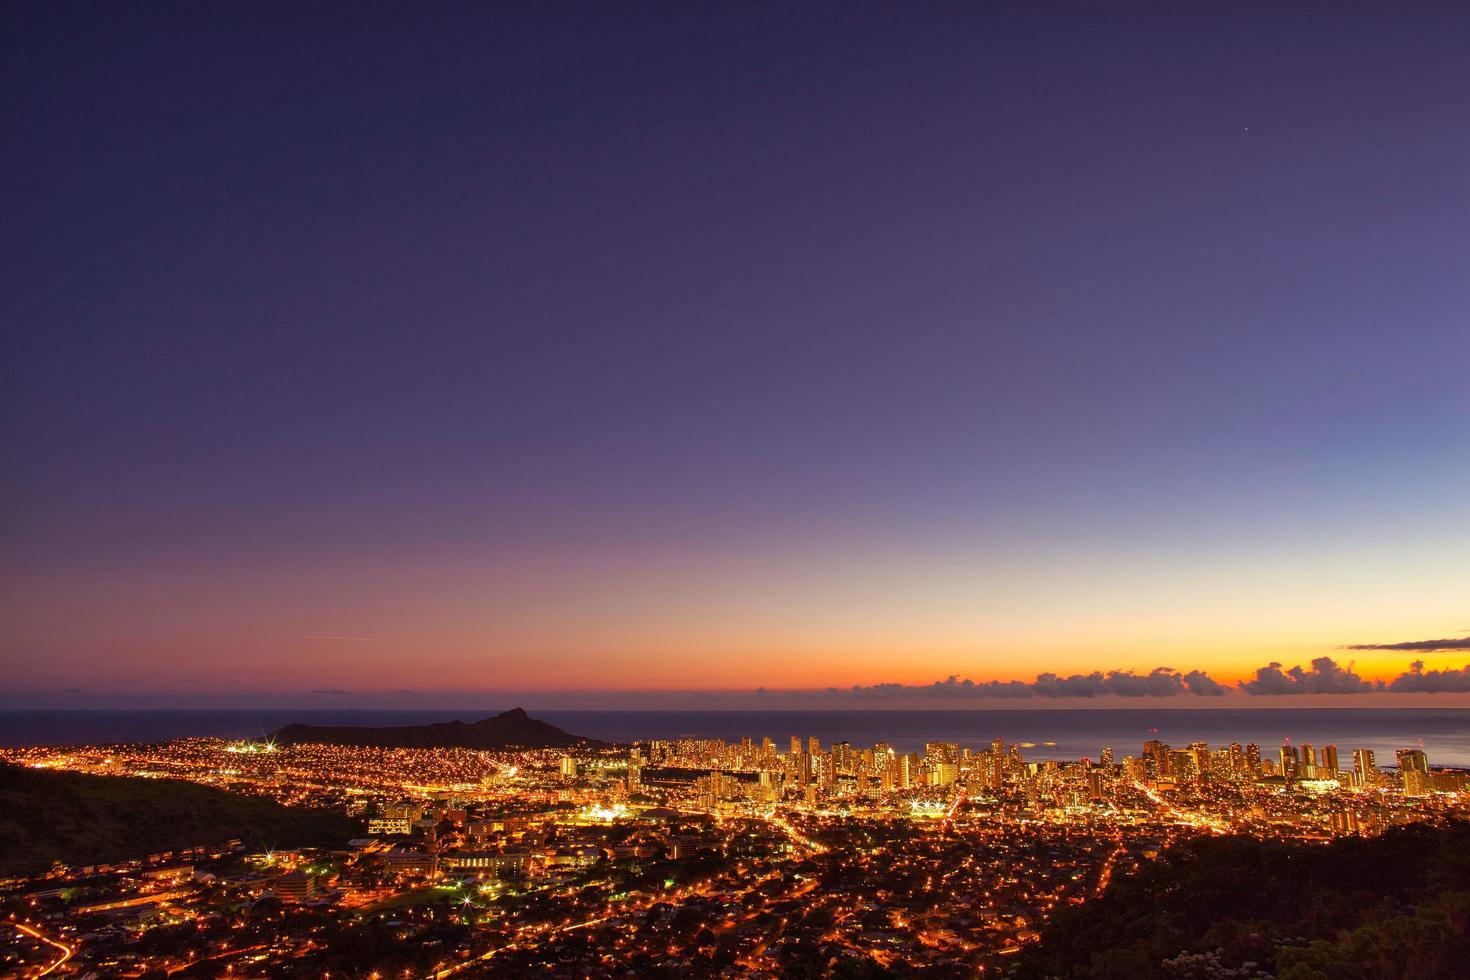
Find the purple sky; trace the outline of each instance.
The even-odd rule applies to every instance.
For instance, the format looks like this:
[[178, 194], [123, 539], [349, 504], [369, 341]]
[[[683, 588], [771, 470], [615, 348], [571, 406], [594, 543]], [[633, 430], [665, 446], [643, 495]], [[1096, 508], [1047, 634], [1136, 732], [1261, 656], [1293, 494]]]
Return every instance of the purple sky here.
[[[11, 4], [4, 8], [5, 185], [1, 649], [17, 691], [75, 691], [77, 704], [128, 693], [186, 700], [190, 691], [447, 690], [531, 689], [816, 687], [1170, 666], [1238, 681], [1266, 662], [1304, 663], [1341, 647], [1470, 633], [1470, 56], [1470, 16], [1463, 4], [972, 5]], [[1414, 655], [1360, 655], [1373, 676], [1393, 677]], [[1441, 651], [1430, 662], [1455, 668], [1470, 656]]]

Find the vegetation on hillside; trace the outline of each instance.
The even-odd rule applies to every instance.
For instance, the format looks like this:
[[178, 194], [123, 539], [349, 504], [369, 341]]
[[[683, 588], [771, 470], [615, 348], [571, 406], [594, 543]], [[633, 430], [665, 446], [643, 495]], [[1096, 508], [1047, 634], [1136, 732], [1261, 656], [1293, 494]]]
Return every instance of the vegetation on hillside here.
[[264, 798], [241, 795], [189, 782], [175, 780], [98, 776], [62, 771], [32, 769], [0, 764], [0, 874], [24, 874], [44, 870], [58, 860], [71, 866], [115, 862], [200, 845], [213, 845], [238, 838], [251, 848], [262, 849], [308, 845], [339, 845], [360, 831], [358, 822], [327, 811], [288, 807]]
[[1447, 828], [1409, 827], [1372, 839], [1348, 838], [1325, 845], [1267, 842], [1241, 837], [1202, 839], [1173, 847], [1158, 862], [1113, 883], [1102, 899], [1058, 912], [1043, 930], [1040, 944], [1023, 955], [1016, 977], [1184, 978], [1277, 976], [1278, 980], [1340, 980], [1463, 976], [1470, 959], [1470, 824]]

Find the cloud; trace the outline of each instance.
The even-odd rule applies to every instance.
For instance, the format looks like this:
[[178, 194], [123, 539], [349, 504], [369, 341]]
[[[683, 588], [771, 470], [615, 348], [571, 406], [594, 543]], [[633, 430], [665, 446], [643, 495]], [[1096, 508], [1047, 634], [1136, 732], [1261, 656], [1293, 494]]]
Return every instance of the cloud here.
[[1425, 670], [1424, 661], [1414, 661], [1410, 666], [1409, 671], [1397, 676], [1388, 686], [1389, 691], [1413, 693], [1470, 693], [1470, 663], [1461, 669]]
[[1330, 657], [1319, 657], [1312, 661], [1309, 670], [1297, 665], [1283, 671], [1281, 662], [1273, 662], [1256, 670], [1254, 679], [1239, 682], [1239, 687], [1250, 695], [1339, 694], [1367, 693], [1384, 688], [1381, 682], [1375, 683], [1364, 679], [1354, 671], [1352, 663], [1343, 668]]
[[1184, 687], [1193, 695], [1217, 697], [1225, 695], [1229, 689], [1225, 686], [1214, 680], [1202, 671], [1194, 670], [1182, 676]]
[[1033, 682], [1013, 681], [988, 681], [979, 683], [953, 675], [927, 685], [884, 683], [872, 685], [855, 685], [849, 689], [829, 688], [826, 693], [833, 695], [847, 695], [866, 700], [924, 697], [963, 700], [996, 699], [1126, 697], [1220, 696], [1227, 689], [1199, 670], [1183, 674], [1170, 668], [1160, 667], [1146, 674], [1123, 671], [1096, 672], [1063, 676], [1050, 672], [1039, 673]]
[[1360, 644], [1351, 645], [1345, 648], [1355, 650], [1418, 651], [1422, 652], [1443, 651], [1461, 651], [1470, 650], [1470, 636], [1458, 638], [1449, 638], [1400, 642], [1383, 644]]
[[315, 689], [306, 692], [312, 695], [350, 695], [352, 692], [346, 690], [329, 688]]

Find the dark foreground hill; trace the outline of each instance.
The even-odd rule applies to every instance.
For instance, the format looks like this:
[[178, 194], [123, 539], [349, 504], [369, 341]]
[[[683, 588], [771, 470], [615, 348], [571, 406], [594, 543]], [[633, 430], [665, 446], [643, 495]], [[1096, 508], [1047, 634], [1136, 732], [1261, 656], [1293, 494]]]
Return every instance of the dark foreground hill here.
[[269, 737], [278, 745], [311, 744], [384, 748], [459, 748], [479, 750], [495, 750], [513, 748], [559, 748], [600, 744], [569, 733], [544, 721], [530, 718], [523, 709], [516, 708], [498, 715], [470, 723], [458, 721], [415, 726], [380, 727], [320, 726], [301, 724], [286, 725]]
[[53, 770], [28, 769], [0, 763], [0, 874], [24, 874], [44, 870], [57, 860], [72, 866], [116, 862], [199, 845], [210, 846], [237, 838], [253, 849], [340, 844], [360, 833], [360, 824], [344, 816], [324, 811], [288, 807], [264, 798], [236, 794], [198, 784], [176, 780], [102, 776]]
[[1279, 980], [1348, 980], [1390, 978], [1421, 980], [1470, 976], [1470, 823], [1445, 829], [1405, 828], [1375, 839], [1344, 839], [1325, 846], [1264, 842], [1247, 838], [1204, 839], [1172, 848], [1160, 861], [1114, 883], [1100, 900], [1059, 912], [1042, 931], [1040, 943], [1022, 956], [1016, 977], [1161, 978], [1274, 975]]

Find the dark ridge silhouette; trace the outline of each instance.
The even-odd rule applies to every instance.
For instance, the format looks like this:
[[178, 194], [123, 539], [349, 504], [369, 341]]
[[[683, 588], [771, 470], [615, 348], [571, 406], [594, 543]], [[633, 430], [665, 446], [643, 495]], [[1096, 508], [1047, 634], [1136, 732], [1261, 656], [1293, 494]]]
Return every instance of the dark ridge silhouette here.
[[383, 748], [457, 748], [487, 750], [515, 748], [563, 748], [577, 746], [596, 746], [605, 744], [574, 735], [544, 721], [531, 718], [522, 708], [515, 708], [501, 714], [474, 722], [455, 721], [414, 726], [370, 727], [293, 724], [284, 726], [268, 738], [278, 745], [315, 744]]
[[361, 823], [330, 811], [285, 806], [271, 800], [178, 780], [96, 775], [74, 772], [25, 768], [0, 762], [0, 875], [38, 873], [57, 861], [72, 867], [142, 858], [152, 854], [199, 846], [214, 846], [236, 838], [252, 850], [313, 845], [338, 847], [363, 831]]
[[1428, 980], [1465, 976], [1470, 949], [1470, 823], [1459, 822], [1442, 829], [1423, 826], [1399, 828], [1373, 839], [1343, 838], [1325, 846], [1237, 837], [1209, 838], [1179, 843], [1134, 874], [1115, 878], [1102, 898], [1059, 910], [1040, 931], [1040, 942], [1018, 957], [1009, 976], [1019, 980], [1074, 978], [1130, 980], [1174, 980], [1178, 978], [1273, 975], [1283, 980]]

